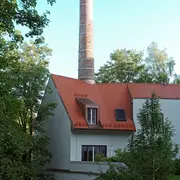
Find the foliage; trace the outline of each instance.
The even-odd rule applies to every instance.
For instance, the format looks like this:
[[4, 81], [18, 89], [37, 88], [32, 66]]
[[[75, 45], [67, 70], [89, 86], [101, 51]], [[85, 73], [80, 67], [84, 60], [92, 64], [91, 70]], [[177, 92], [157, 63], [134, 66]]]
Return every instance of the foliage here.
[[180, 180], [180, 176], [172, 176], [174, 177], [167, 179], [170, 180]]
[[100, 67], [99, 71], [95, 74], [97, 84], [98, 83], [159, 83], [163, 82], [170, 83], [180, 83], [180, 79], [178, 74], [174, 73], [174, 69], [175, 63], [173, 58], [168, 55], [165, 49], [163, 50], [159, 49], [158, 44], [153, 42], [149, 45], [147, 49], [147, 53], [146, 58], [144, 53], [143, 52], [139, 52], [132, 50], [128, 50], [124, 49], [115, 51], [110, 55], [110, 59], [104, 66]]
[[[1, 45], [2, 49], [0, 48], [1, 53], [0, 56], [0, 80], [1, 78], [0, 85], [0, 128], [1, 129], [0, 138], [0, 179], [5, 179], [9, 180], [14, 179], [23, 179], [21, 173], [23, 174], [25, 170], [24, 164], [22, 163], [22, 159], [23, 153], [26, 149], [28, 136], [22, 132], [22, 131], [17, 125], [16, 120], [18, 115], [17, 113], [19, 105], [18, 101], [12, 94], [12, 90], [14, 82], [11, 78], [9, 71], [12, 66], [17, 59], [17, 54], [12, 51], [11, 47], [11, 43], [5, 41], [1, 41]], [[11, 60], [14, 59], [14, 61]]]
[[[42, 180], [44, 175], [39, 171], [41, 166], [50, 159], [47, 150], [48, 141], [46, 137], [41, 135], [40, 129], [47, 118], [54, 105], [48, 105], [43, 107], [42, 109], [46, 110], [45, 113], [41, 110], [37, 118], [36, 116], [39, 109], [46, 81], [49, 75], [47, 68], [47, 57], [50, 51], [45, 46], [38, 49], [39, 44], [37, 43], [43, 40], [40, 36], [42, 35], [44, 27], [48, 25], [49, 21], [47, 15], [50, 13], [47, 11], [41, 15], [37, 10], [37, 0], [9, 0], [1, 0], [0, 7], [0, 108], [0, 127], [1, 131], [0, 136], [0, 179], [12, 180], [37, 179]], [[26, 36], [29, 37], [36, 37], [35, 45], [31, 44], [30, 46], [24, 44], [22, 49], [18, 51], [20, 43], [24, 40], [21, 32], [15, 29], [20, 26], [22, 26], [28, 29]], [[56, 0], [47, 0], [48, 4], [52, 5]], [[32, 133], [37, 130], [40, 133], [35, 137]], [[37, 55], [29, 53], [31, 52], [36, 52], [37, 49]], [[32, 156], [32, 154], [37, 156]]]
[[[31, 135], [29, 149], [26, 153], [24, 159], [27, 163], [29, 167], [30, 171], [29, 172], [29, 176], [39, 179], [36, 177], [42, 174], [40, 170], [46, 163], [50, 161], [51, 157], [49, 153], [47, 148], [48, 144], [48, 139], [44, 133], [44, 126], [46, 122], [49, 115], [52, 115], [51, 111], [55, 108], [55, 104], [52, 103], [48, 104], [41, 103], [43, 99], [46, 86], [47, 80], [49, 76], [49, 72], [47, 68], [48, 66], [48, 56], [51, 55], [51, 50], [44, 44], [35, 44], [32, 42], [29, 44], [23, 43], [19, 52], [20, 59], [19, 62], [15, 68], [13, 68], [12, 73], [16, 82], [17, 82], [15, 87], [13, 93], [18, 99], [20, 103], [20, 107], [18, 113], [18, 123], [25, 133]], [[36, 133], [35, 136], [32, 134]]]
[[[3, 73], [7, 72], [9, 78], [9, 82], [5, 81], [3, 90], [7, 93], [0, 98], [4, 100], [0, 102], [3, 108], [0, 112], [2, 115], [0, 119], [2, 123], [0, 123], [2, 132], [0, 135], [2, 145], [0, 152], [0, 156], [6, 158], [1, 159], [0, 168], [1, 168], [0, 175], [0, 179], [22, 179], [46, 180], [44, 179], [50, 180], [54, 178], [51, 175], [45, 174], [41, 170], [46, 163], [50, 161], [51, 156], [47, 149], [48, 143], [48, 139], [45, 135], [44, 126], [47, 120], [48, 116], [52, 114], [55, 104], [41, 104], [44, 94], [48, 77], [49, 77], [48, 64], [48, 58], [51, 54], [51, 50], [44, 44], [36, 44], [32, 42], [30, 44], [26, 43], [21, 44], [20, 49], [11, 51], [12, 54], [17, 56], [17, 59], [12, 67], [6, 69]], [[47, 93], [51, 92], [47, 88]]]
[[[160, 106], [159, 102], [154, 93], [151, 99], [147, 100], [144, 104], [138, 115], [138, 121], [140, 128], [135, 135], [133, 135], [131, 140], [125, 150], [117, 150], [115, 157], [105, 159], [109, 162], [122, 162], [126, 164], [130, 172], [135, 172], [144, 180], [165, 180], [174, 173], [174, 160], [173, 160], [176, 156], [178, 152], [178, 147], [172, 143], [173, 128], [169, 120], [164, 118]], [[104, 179], [109, 178], [113, 180], [118, 174], [122, 174], [122, 172], [116, 171], [112, 171], [110, 166], [110, 171], [107, 171], [103, 176]]]
[[123, 50], [119, 50], [113, 51], [115, 52], [110, 55], [110, 61], [106, 61], [108, 62], [98, 70], [100, 71], [96, 74], [96, 81], [99, 83], [107, 83], [122, 82], [120, 83], [134, 82], [139, 78], [139, 74], [141, 74], [144, 70], [144, 66], [142, 63], [143, 52], [138, 52], [131, 50], [121, 49]]
[[95, 157], [95, 162], [103, 162], [107, 160], [107, 158], [103, 155], [105, 154], [96, 154]]
[[[24, 180], [23, 175], [27, 170], [27, 168], [22, 161], [23, 155], [25, 154], [23, 154], [26, 150], [27, 149], [29, 136], [23, 133], [23, 132], [18, 126], [16, 122], [12, 121], [12, 120], [15, 116], [14, 117], [15, 113], [14, 112], [10, 114], [6, 114], [6, 112], [0, 111], [1, 114], [3, 118], [0, 119], [0, 130], [1, 128], [0, 137], [0, 179], [13, 180]], [[9, 108], [12, 108], [13, 105], [18, 105], [12, 101], [13, 104], [6, 104], [1, 108], [5, 110], [6, 109], [5, 105], [10, 105]], [[12, 117], [9, 115], [13, 115]], [[3, 105], [2, 102], [1, 105]]]
[[162, 50], [159, 49], [157, 43], [153, 43], [155, 42], [151, 43], [147, 49], [148, 56], [146, 57], [145, 62], [146, 60], [146, 65], [149, 72], [152, 76], [152, 82], [157, 82], [155, 83], [161, 82], [165, 82], [169, 83], [173, 75], [174, 69], [174, 67], [175, 63], [173, 58], [168, 56], [166, 49]]
[[133, 172], [129, 169], [128, 169], [125, 167], [118, 165], [114, 165], [110, 164], [109, 168], [106, 173], [102, 173], [102, 171], [100, 176], [95, 179], [98, 180], [142, 180], [142, 177], [135, 172]]
[[116, 150], [115, 151], [115, 156], [107, 157], [103, 157], [105, 156], [101, 154], [97, 154], [95, 157], [95, 161], [98, 162], [110, 162], [108, 163], [115, 162], [122, 162], [126, 164], [127, 165], [128, 165], [128, 161], [127, 157], [129, 156], [127, 151], [119, 149], [118, 149]]
[[176, 158], [174, 161], [175, 165], [175, 175], [180, 175], [180, 158]]
[[180, 84], [180, 75], [174, 74], [174, 76], [173, 83], [176, 84]]
[[[49, 22], [47, 16], [49, 13], [49, 11], [47, 11], [41, 15], [40, 15], [36, 9], [37, 5], [37, 0], [30, 0], [32, 1], [26, 0], [18, 0], [20, 1], [14, 0], [10, 0], [12, 1], [6, 0], [1, 0], [0, 7], [0, 34], [3, 32], [7, 32], [8, 34], [12, 36], [16, 39], [18, 35], [15, 30], [15, 25], [20, 25], [29, 28], [29, 32], [25, 35], [33, 37], [32, 36], [36, 35], [34, 36], [40, 35], [43, 33], [43, 29]], [[51, 5], [56, 1], [54, 0], [47, 0], [47, 3]]]
[[134, 166], [143, 177], [145, 179], [167, 179], [168, 176], [172, 174], [174, 169], [173, 164], [174, 166], [173, 159], [177, 156], [178, 149], [176, 145], [174, 146], [172, 142], [173, 128], [169, 120], [165, 119], [162, 113], [159, 102], [154, 93], [151, 99], [146, 101], [138, 115], [138, 121], [141, 127], [137, 133], [132, 141], [128, 146], [128, 151], [132, 154], [133, 158]]

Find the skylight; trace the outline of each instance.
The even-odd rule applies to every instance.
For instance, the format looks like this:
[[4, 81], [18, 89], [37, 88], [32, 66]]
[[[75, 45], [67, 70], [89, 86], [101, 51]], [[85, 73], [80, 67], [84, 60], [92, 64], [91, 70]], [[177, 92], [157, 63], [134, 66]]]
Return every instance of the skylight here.
[[115, 109], [115, 115], [116, 121], [126, 121], [126, 114], [124, 109]]

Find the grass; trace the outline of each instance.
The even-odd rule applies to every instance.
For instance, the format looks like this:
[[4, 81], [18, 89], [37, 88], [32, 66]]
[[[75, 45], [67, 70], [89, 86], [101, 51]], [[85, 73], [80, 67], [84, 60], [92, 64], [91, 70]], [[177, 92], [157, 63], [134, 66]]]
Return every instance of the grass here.
[[174, 176], [174, 177], [169, 180], [180, 180], [180, 176]]

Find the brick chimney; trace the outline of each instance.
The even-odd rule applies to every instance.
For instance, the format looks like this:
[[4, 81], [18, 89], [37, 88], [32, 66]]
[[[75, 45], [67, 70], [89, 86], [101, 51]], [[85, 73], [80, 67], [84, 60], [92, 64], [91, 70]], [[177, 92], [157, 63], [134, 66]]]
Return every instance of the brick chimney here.
[[94, 41], [93, 35], [94, 37], [93, 30], [93, 1], [95, 0], [80, 0], [80, 16], [79, 35], [79, 51], [78, 70], [78, 79], [82, 80], [88, 83], [93, 84], [95, 83], [94, 76], [94, 50], [93, 43], [94, 45], [93, 39]]

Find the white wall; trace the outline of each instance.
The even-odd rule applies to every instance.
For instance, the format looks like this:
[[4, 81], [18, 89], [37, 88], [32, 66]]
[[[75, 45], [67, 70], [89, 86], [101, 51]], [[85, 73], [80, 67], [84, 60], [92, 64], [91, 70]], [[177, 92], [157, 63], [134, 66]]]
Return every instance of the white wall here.
[[[169, 119], [174, 127], [175, 129], [175, 136], [173, 138], [174, 142], [180, 144], [180, 100], [166, 99], [160, 99], [160, 101], [159, 101], [165, 118], [169, 118]], [[137, 121], [137, 115], [144, 102], [147, 100], [143, 99], [134, 99], [133, 102], [133, 116], [135, 123], [137, 129], [139, 129], [139, 125]]]
[[115, 154], [113, 153], [115, 152], [111, 151], [111, 145], [113, 149], [113, 150], [121, 148], [122, 149], [127, 145], [128, 141], [131, 136], [131, 133], [129, 132], [120, 132], [116, 133], [110, 132], [97, 133], [93, 132], [89, 133], [85, 132], [77, 132], [71, 134], [71, 161], [81, 161], [81, 149], [82, 145], [106, 145], [107, 147], [107, 156], [109, 157]]
[[54, 113], [54, 116], [49, 117], [48, 124], [48, 131], [47, 133], [50, 139], [50, 151], [52, 155], [52, 160], [50, 165], [49, 168], [64, 169], [69, 169], [70, 167], [70, 135], [71, 123], [63, 104], [53, 83], [51, 77], [48, 83], [48, 87], [49, 85], [53, 91], [51, 95], [46, 95], [44, 101], [47, 102], [53, 102], [57, 103], [57, 106], [53, 113]]

